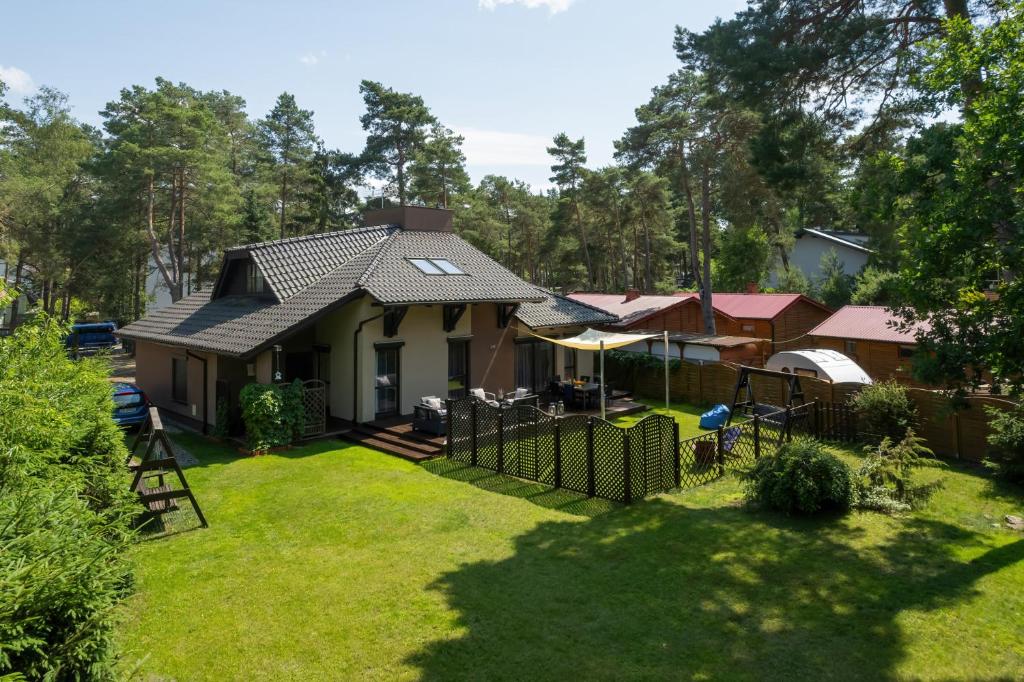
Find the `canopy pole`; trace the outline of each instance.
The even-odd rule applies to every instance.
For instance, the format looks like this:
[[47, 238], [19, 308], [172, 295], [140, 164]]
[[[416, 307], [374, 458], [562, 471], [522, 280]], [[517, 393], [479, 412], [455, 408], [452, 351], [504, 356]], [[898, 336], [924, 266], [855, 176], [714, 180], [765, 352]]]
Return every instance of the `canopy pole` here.
[[663, 334], [664, 368], [665, 394], [665, 404], [666, 414], [670, 413], [670, 399], [669, 376], [669, 334], [667, 330], [664, 330]]
[[604, 340], [600, 340], [600, 396], [601, 416], [602, 420], [606, 418], [605, 398], [605, 374], [604, 351]]

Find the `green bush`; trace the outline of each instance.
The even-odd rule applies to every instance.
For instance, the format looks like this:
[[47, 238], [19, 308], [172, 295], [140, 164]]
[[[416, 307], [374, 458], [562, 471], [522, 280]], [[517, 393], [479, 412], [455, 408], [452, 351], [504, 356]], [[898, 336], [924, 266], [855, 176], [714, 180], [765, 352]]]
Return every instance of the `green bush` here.
[[913, 470], [921, 466], [923, 458], [931, 458], [935, 455], [911, 429], [907, 431], [903, 439], [897, 442], [885, 437], [879, 446], [866, 447], [867, 454], [857, 472], [857, 506], [887, 513], [908, 511], [923, 505], [937, 489], [941, 488], [941, 482], [919, 485], [913, 484]]
[[291, 384], [283, 387], [273, 384], [248, 384], [240, 391], [240, 400], [248, 445], [251, 450], [264, 450], [268, 448], [287, 445], [300, 437], [304, 421], [303, 392], [301, 381], [297, 380]]
[[910, 398], [906, 388], [894, 381], [890, 380], [864, 386], [851, 400], [857, 416], [858, 433], [869, 443], [880, 444], [887, 437], [894, 441], [900, 441], [915, 424], [918, 415], [916, 406]]
[[220, 397], [216, 402], [216, 423], [214, 427], [213, 435], [219, 438], [226, 438], [230, 433], [230, 417], [229, 402], [225, 397]]
[[986, 440], [994, 449], [986, 463], [1002, 476], [1020, 483], [1024, 483], [1024, 406], [1019, 405], [1010, 410], [1005, 410], [987, 406], [986, 411], [990, 418], [991, 431]]
[[0, 341], [0, 677], [17, 672], [30, 679], [113, 679], [113, 646], [114, 608], [130, 587], [130, 569], [124, 555], [132, 538], [130, 522], [140, 508], [128, 489], [123, 461], [126, 455], [123, 434], [112, 421], [113, 405], [106, 361], [98, 357], [75, 362], [68, 358], [62, 342], [66, 329], [41, 315]]
[[854, 487], [850, 469], [842, 460], [826, 451], [821, 443], [809, 438], [799, 438], [782, 446], [776, 455], [761, 457], [746, 475], [745, 493], [747, 501], [769, 509], [774, 509], [788, 513], [813, 514], [820, 511], [845, 510], [851, 507], [854, 501]]

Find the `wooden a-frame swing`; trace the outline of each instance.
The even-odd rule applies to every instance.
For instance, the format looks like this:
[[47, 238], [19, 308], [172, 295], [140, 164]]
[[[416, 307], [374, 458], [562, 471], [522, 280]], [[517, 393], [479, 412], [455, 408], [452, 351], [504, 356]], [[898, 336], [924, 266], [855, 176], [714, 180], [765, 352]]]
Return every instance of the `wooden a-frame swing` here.
[[[201, 524], [205, 528], [208, 524], [176, 458], [173, 447], [164, 430], [157, 408], [150, 406], [147, 419], [137, 434], [125, 463], [134, 474], [130, 489], [138, 494], [140, 500], [146, 510], [141, 521], [146, 522], [178, 508], [177, 499], [188, 498]], [[165, 478], [171, 473], [176, 474], [181, 487], [175, 490]], [[145, 452], [140, 460], [135, 460], [135, 453], [142, 442], [148, 443]], [[159, 454], [156, 453], [157, 445], [163, 451]], [[153, 481], [157, 485], [149, 485]]]
[[[792, 408], [797, 406], [796, 401], [801, 405], [806, 404], [799, 374], [746, 366], [738, 367], [738, 376], [732, 404], [726, 426], [731, 423], [738, 410], [749, 416], [759, 416], [770, 422], [777, 422], [786, 434], [790, 431], [792, 416]], [[778, 406], [757, 402], [750, 377], [755, 375], [782, 379], [787, 387], [787, 399], [785, 405]], [[741, 392], [745, 393], [745, 399], [741, 400]]]

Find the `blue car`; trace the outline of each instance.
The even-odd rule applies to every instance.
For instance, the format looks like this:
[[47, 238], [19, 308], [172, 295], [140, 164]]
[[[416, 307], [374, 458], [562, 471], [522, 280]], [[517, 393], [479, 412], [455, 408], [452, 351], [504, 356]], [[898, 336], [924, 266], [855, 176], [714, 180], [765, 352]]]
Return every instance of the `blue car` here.
[[136, 386], [132, 384], [118, 382], [113, 384], [113, 398], [115, 406], [113, 417], [115, 422], [122, 427], [129, 427], [138, 426], [144, 423], [148, 414], [148, 400], [144, 392]]
[[107, 322], [85, 323], [74, 324], [65, 342], [67, 348], [80, 354], [87, 354], [103, 349], [116, 349], [120, 347], [120, 341], [114, 334], [117, 329], [116, 323], [112, 321]]

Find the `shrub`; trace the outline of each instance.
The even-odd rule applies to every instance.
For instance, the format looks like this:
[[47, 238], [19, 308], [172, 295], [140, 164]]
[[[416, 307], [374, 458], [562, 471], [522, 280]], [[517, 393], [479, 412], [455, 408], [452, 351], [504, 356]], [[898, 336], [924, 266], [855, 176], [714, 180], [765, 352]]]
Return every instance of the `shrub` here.
[[302, 398], [303, 391], [301, 382], [297, 380], [284, 388], [274, 384], [248, 384], [240, 391], [240, 400], [248, 445], [253, 450], [264, 450], [271, 447], [287, 445], [300, 437], [303, 425], [304, 413]]
[[1011, 480], [1024, 483], [1024, 406], [1019, 405], [1010, 410], [999, 409], [991, 406], [986, 406], [986, 411], [990, 418], [991, 431], [987, 438], [988, 443], [995, 449], [986, 463], [998, 473]]
[[130, 587], [130, 568], [124, 556], [132, 537], [130, 530], [132, 518], [139, 508], [127, 485], [123, 463], [126, 453], [123, 434], [112, 421], [113, 405], [106, 361], [97, 357], [76, 362], [68, 358], [62, 342], [66, 329], [41, 315], [19, 327], [13, 335], [0, 340], [0, 678], [13, 671], [32, 679], [112, 679], [114, 652], [112, 641], [115, 606]]
[[857, 472], [857, 503], [859, 507], [889, 513], [907, 511], [922, 506], [941, 485], [938, 481], [923, 485], [913, 485], [913, 469], [922, 465], [922, 458], [931, 458], [934, 454], [912, 430], [908, 430], [902, 440], [894, 441], [885, 437], [878, 446], [866, 448], [867, 455]]
[[879, 444], [886, 436], [892, 440], [902, 440], [909, 429], [914, 426], [917, 416], [917, 409], [904, 387], [893, 380], [867, 385], [852, 397], [852, 402], [858, 421], [858, 432], [868, 443]]
[[821, 443], [809, 438], [799, 438], [781, 447], [777, 454], [760, 458], [746, 475], [746, 500], [761, 506], [790, 513], [813, 514], [820, 511], [849, 509], [854, 501], [854, 490], [851, 472], [848, 466], [836, 456], [826, 451]]
[[226, 398], [220, 397], [216, 403], [216, 423], [214, 427], [213, 435], [219, 438], [226, 438], [230, 432], [230, 416], [229, 403]]

